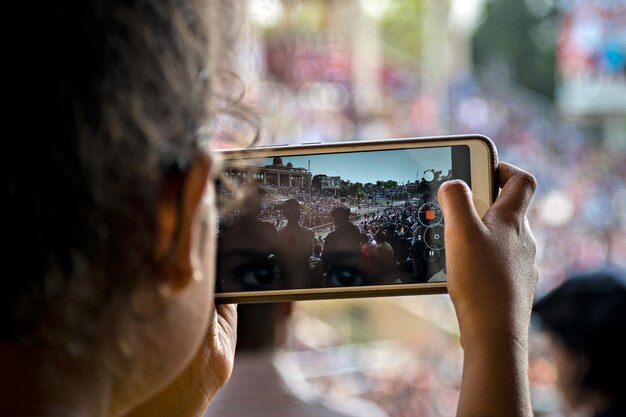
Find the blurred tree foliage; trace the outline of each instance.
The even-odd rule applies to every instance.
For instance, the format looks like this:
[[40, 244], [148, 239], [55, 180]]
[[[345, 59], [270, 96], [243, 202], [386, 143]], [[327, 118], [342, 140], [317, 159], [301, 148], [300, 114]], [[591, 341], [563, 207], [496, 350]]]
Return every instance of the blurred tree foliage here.
[[391, 1], [380, 22], [381, 34], [383, 45], [390, 47], [416, 59], [420, 57], [421, 41], [422, 36], [421, 31], [421, 16], [423, 4], [423, 0], [394, 0]]
[[555, 78], [555, 41], [558, 21], [556, 8], [553, 0], [487, 0], [481, 22], [475, 30], [472, 41], [472, 50], [475, 63], [480, 67], [507, 73], [512, 80], [549, 98], [554, 98]]

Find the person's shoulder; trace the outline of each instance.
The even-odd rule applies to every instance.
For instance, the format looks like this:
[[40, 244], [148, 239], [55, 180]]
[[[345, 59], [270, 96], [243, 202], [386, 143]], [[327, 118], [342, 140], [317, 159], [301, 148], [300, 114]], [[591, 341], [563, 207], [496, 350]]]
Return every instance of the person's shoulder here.
[[272, 234], [276, 234], [277, 232], [276, 227], [271, 223], [258, 220], [259, 228], [262, 228], [263, 231]]
[[325, 248], [330, 244], [331, 244], [337, 239], [339, 232], [338, 230], [335, 230], [331, 232], [324, 238], [324, 248]]

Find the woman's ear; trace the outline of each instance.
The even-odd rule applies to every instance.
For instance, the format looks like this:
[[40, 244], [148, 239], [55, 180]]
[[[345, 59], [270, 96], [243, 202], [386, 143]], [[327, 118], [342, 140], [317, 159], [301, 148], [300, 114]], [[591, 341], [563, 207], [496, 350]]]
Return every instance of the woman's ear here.
[[192, 279], [194, 271], [191, 259], [192, 243], [194, 220], [200, 205], [203, 194], [206, 187], [213, 164], [211, 156], [205, 152], [201, 152], [192, 162], [186, 172], [174, 175], [166, 179], [158, 205], [157, 213], [155, 262], [157, 266], [157, 273], [161, 280], [159, 284], [166, 292], [175, 293], [185, 288]]

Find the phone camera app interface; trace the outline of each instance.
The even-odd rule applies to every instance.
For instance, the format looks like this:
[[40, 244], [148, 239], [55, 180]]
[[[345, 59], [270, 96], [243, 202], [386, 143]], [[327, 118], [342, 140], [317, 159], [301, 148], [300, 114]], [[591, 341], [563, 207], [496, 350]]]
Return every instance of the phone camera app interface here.
[[445, 281], [445, 260], [444, 217], [437, 198], [437, 192], [441, 184], [449, 179], [460, 178], [469, 183], [469, 151], [466, 146], [284, 156], [227, 161], [223, 177], [219, 183], [218, 194], [222, 211], [218, 227], [218, 292], [254, 291], [430, 282]]

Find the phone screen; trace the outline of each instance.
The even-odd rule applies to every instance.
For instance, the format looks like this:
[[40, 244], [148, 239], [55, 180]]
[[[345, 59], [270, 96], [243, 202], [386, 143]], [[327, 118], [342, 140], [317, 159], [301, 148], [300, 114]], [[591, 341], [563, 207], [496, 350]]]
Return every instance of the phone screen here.
[[218, 248], [216, 293], [329, 287], [346, 287], [446, 281], [445, 260], [444, 219], [437, 197], [438, 187], [448, 179], [461, 179], [471, 187], [469, 146], [456, 146], [296, 155], [230, 160], [225, 161], [223, 180], [218, 181], [218, 195], [221, 214], [218, 226]]

